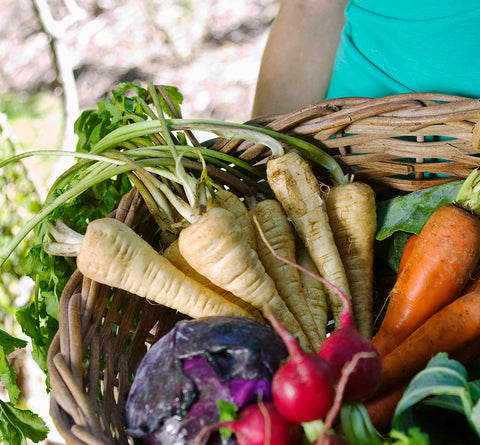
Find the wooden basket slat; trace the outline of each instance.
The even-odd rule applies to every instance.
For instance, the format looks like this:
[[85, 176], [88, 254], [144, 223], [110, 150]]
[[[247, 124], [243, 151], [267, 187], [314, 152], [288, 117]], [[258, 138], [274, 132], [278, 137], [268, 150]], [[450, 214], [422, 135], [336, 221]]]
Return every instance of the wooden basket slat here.
[[345, 134], [330, 139], [326, 139], [315, 133], [314, 138], [320, 140], [326, 146], [350, 145], [356, 143], [356, 141], [383, 139], [390, 139], [404, 137], [416, 137], [414, 138], [433, 136], [461, 139], [471, 142], [472, 136], [472, 124], [468, 125], [467, 128], [461, 128], [447, 124], [443, 125], [431, 125], [405, 128], [396, 126], [386, 126], [378, 127], [367, 123], [357, 122], [348, 126], [344, 130]]
[[[283, 115], [262, 116], [248, 122], [305, 139], [319, 146], [339, 160], [345, 171], [370, 184], [379, 195], [413, 191], [465, 177], [480, 164], [480, 100], [432, 93], [413, 93], [374, 99], [357, 97], [326, 100]], [[126, 445], [134, 442], [126, 436], [123, 426], [123, 411], [131, 377], [148, 348], [171, 329], [184, 315], [165, 307], [150, 303], [138, 297], [89, 280], [76, 271], [64, 289], [60, 303], [60, 328], [51, 345], [48, 357], [48, 366], [51, 383], [51, 414], [55, 424], [68, 445]], [[139, 193], [134, 189], [123, 197], [118, 209], [110, 215], [144, 233], [151, 232], [152, 219]], [[264, 164], [271, 152], [265, 146], [247, 141], [218, 138], [203, 144], [212, 149], [231, 154], [256, 165]], [[421, 162], [426, 158], [439, 159], [433, 163]], [[429, 173], [441, 174], [449, 177], [430, 177]], [[376, 307], [384, 302], [375, 300]]]

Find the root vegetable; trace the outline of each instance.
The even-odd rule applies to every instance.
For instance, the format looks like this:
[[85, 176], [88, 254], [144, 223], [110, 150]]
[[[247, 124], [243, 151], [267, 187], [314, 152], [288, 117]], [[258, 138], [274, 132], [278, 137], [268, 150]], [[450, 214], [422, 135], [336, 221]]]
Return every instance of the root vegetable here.
[[[350, 291], [344, 267], [330, 227], [326, 206], [318, 181], [306, 160], [295, 152], [288, 152], [281, 156], [271, 158], [267, 164], [267, 180], [277, 199], [282, 205], [286, 213], [291, 220], [297, 232], [307, 248], [322, 277], [341, 289], [344, 294], [350, 299]], [[329, 289], [330, 304], [336, 324], [338, 324], [342, 308], [342, 303], [337, 294]]]
[[412, 234], [410, 236], [405, 244], [404, 248], [402, 252], [400, 260], [398, 269], [397, 276], [399, 276], [403, 270], [406, 264], [416, 242], [418, 238], [418, 234]]
[[201, 445], [208, 434], [213, 431], [226, 427], [235, 432], [236, 438], [239, 445], [296, 445], [300, 443], [303, 431], [300, 425], [289, 421], [279, 414], [273, 403], [258, 403], [246, 407], [240, 413], [238, 419], [231, 421], [222, 422], [216, 425], [208, 426], [200, 432], [195, 441], [194, 445]]
[[[328, 295], [326, 288], [322, 283], [312, 276], [304, 273], [300, 273], [300, 277], [304, 294], [311, 312], [316, 324], [318, 332], [322, 343], [325, 340], [327, 331], [327, 324], [329, 320]], [[319, 274], [317, 269], [308, 251], [302, 243], [297, 242], [296, 257], [297, 264], [317, 275]]]
[[373, 321], [373, 276], [374, 246], [377, 223], [376, 218], [376, 211], [375, 194], [370, 186], [361, 182], [353, 182], [330, 188], [325, 194], [326, 204], [330, 226], [344, 266], [351, 295], [351, 301], [356, 327], [364, 337], [370, 339], [372, 335]]
[[210, 209], [191, 225], [181, 231], [179, 237], [179, 248], [182, 255], [195, 270], [208, 278], [211, 282], [248, 302], [263, 312], [263, 307], [268, 306], [271, 310], [289, 330], [305, 347], [310, 348], [308, 340], [298, 322], [279, 295], [273, 281], [267, 274], [255, 250], [251, 248], [241, 230], [236, 224], [235, 216], [227, 210], [220, 207], [215, 207]]
[[[288, 307], [300, 324], [314, 350], [318, 350], [324, 337], [319, 334], [315, 321], [304, 294], [298, 269], [276, 258], [257, 232], [256, 241], [258, 255], [268, 274], [274, 281], [280, 297], [286, 302]], [[292, 227], [279, 202], [273, 199], [268, 199], [258, 203], [251, 212], [270, 247], [282, 256], [293, 262], [297, 261], [295, 255], [296, 250], [295, 235]]]
[[431, 357], [440, 352], [455, 353], [471, 341], [480, 339], [480, 292], [475, 291], [458, 298], [427, 319], [424, 323], [388, 354], [382, 359], [382, 374], [381, 383], [377, 395], [409, 379], [426, 366]]
[[[254, 250], [256, 247], [256, 239], [255, 230], [250, 218], [248, 209], [242, 200], [236, 195], [230, 191], [223, 189], [218, 189], [215, 193], [215, 197], [218, 201], [220, 207], [224, 208], [234, 214], [237, 223], [241, 229], [249, 244]], [[216, 202], [210, 198], [207, 209], [216, 206], [217, 206]]]
[[372, 341], [383, 357], [390, 352], [429, 318], [443, 307], [458, 297], [467, 283], [480, 258], [480, 220], [468, 211], [453, 204], [445, 204], [433, 213], [425, 225], [419, 235], [402, 271], [388, 296], [389, 300], [385, 316], [379, 329]]
[[118, 220], [111, 218], [102, 218], [90, 222], [80, 246], [77, 261], [78, 268], [82, 274], [91, 279], [110, 286], [122, 289], [155, 302], [177, 310], [194, 318], [211, 315], [231, 315], [251, 317], [245, 310], [223, 298], [211, 290], [206, 288], [180, 271], [130, 228]]
[[380, 355], [372, 343], [361, 334], [356, 328], [350, 303], [347, 298], [343, 293], [337, 292], [343, 304], [343, 310], [340, 319], [339, 325], [322, 344], [318, 351], [318, 355], [323, 358], [340, 374], [346, 365], [350, 363], [357, 355], [359, 358], [355, 366], [348, 378], [343, 396], [346, 401], [363, 401], [373, 394], [377, 388], [379, 384], [382, 371], [382, 364]]
[[265, 321], [259, 310], [255, 308], [249, 303], [227, 291], [213, 284], [210, 280], [199, 273], [189, 264], [181, 254], [178, 245], [178, 239], [176, 239], [163, 251], [163, 256], [175, 266], [189, 277], [193, 279], [205, 287], [209, 288], [222, 297], [231, 302], [237, 305], [251, 314], [252, 317], [259, 321], [264, 322]]
[[322, 419], [326, 416], [333, 404], [335, 396], [335, 387], [338, 375], [328, 362], [316, 354], [304, 351], [297, 342], [274, 316], [267, 314], [267, 317], [276, 331], [283, 340], [289, 353], [289, 357], [285, 362], [276, 372], [272, 381], [272, 394], [275, 405], [280, 413], [288, 420], [299, 423]]

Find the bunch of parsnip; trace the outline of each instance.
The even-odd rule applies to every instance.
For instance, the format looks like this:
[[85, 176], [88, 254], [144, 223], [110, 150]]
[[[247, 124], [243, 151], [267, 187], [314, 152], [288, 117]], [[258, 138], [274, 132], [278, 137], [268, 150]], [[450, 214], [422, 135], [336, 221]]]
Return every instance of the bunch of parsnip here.
[[[160, 231], [169, 231], [175, 235], [175, 241], [168, 246], [151, 247], [129, 228], [110, 218], [91, 221], [81, 242], [76, 236], [66, 252], [70, 257], [78, 254], [77, 266], [84, 275], [96, 281], [127, 290], [193, 317], [213, 315], [239, 315], [264, 320], [264, 309], [267, 305], [281, 323], [309, 349], [317, 350], [325, 338], [329, 319], [338, 324], [342, 306], [335, 289], [327, 289], [320, 283], [274, 257], [271, 248], [292, 262], [306, 265], [342, 291], [351, 301], [357, 328], [368, 339], [372, 334], [372, 311], [373, 247], [376, 224], [375, 197], [370, 187], [345, 175], [336, 160], [321, 149], [303, 140], [263, 128], [241, 124], [182, 119], [165, 119], [159, 93], [165, 94], [165, 90], [150, 84], [137, 100], [135, 116], [126, 110], [123, 123], [107, 133], [93, 144], [74, 169], [61, 176], [57, 184], [74, 184], [58, 197], [52, 194], [50, 204], [43, 210], [42, 219], [53, 208], [109, 175], [126, 174], [142, 195]], [[232, 139], [246, 139], [271, 149], [265, 170], [229, 155], [204, 148], [191, 134], [195, 130], [206, 131]], [[254, 183], [258, 191], [251, 200], [242, 200], [219, 177], [210, 176], [214, 166], [237, 175], [243, 184]], [[322, 168], [331, 178], [331, 187], [318, 182], [312, 169], [313, 165]], [[69, 243], [71, 232], [64, 237], [61, 227], [51, 233], [57, 242]], [[58, 248], [43, 244], [48, 252], [59, 253]], [[194, 146], [188, 145], [185, 136], [190, 137]], [[153, 109], [145, 103], [151, 101]], [[78, 120], [89, 122], [87, 117]]]
[[84, 275], [98, 282], [122, 289], [177, 310], [191, 317], [215, 315], [239, 315], [262, 320], [266, 306], [305, 348], [317, 351], [325, 338], [330, 313], [337, 324], [343, 307], [338, 295], [310, 277], [275, 257], [271, 249], [290, 261], [302, 264], [332, 283], [352, 299], [356, 323], [365, 337], [370, 337], [372, 326], [372, 281], [373, 247], [376, 220], [374, 194], [364, 183], [351, 183], [323, 191], [306, 160], [293, 151], [268, 160], [266, 177], [276, 197], [256, 202], [250, 209], [232, 192], [219, 187], [198, 211], [167, 192], [173, 205], [183, 213], [187, 225], [164, 251], [158, 252], [131, 229], [114, 219], [108, 218], [91, 221], [78, 248], [77, 266]]

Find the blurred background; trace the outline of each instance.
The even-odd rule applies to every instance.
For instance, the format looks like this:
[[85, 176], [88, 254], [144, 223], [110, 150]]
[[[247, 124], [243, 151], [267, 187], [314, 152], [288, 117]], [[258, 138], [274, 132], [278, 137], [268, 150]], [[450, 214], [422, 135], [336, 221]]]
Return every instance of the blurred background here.
[[[184, 96], [183, 117], [243, 122], [249, 119], [260, 61], [270, 26], [278, 8], [278, 0], [0, 0], [0, 159], [26, 151], [52, 149], [74, 150], [76, 141], [73, 131], [74, 122], [82, 110], [93, 108], [121, 81], [137, 81], [176, 86]], [[41, 156], [4, 168], [0, 171], [0, 246], [4, 244], [38, 208], [52, 181], [64, 167], [59, 160]], [[17, 264], [29, 247], [27, 241], [11, 258], [0, 273], [0, 328], [13, 335], [21, 336], [15, 323], [15, 309], [29, 302], [32, 284], [22, 276]], [[44, 379], [23, 349], [9, 357], [16, 370], [18, 383], [23, 392], [26, 407], [39, 414], [50, 426]], [[53, 429], [47, 443], [63, 443]]]

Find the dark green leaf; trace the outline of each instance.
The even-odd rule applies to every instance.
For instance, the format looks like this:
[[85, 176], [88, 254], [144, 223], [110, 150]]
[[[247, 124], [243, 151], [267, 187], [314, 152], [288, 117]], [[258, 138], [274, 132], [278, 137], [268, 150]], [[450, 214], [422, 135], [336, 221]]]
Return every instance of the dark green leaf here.
[[456, 181], [417, 191], [385, 201], [377, 203], [377, 219], [378, 223], [377, 240], [383, 240], [390, 236], [397, 231], [401, 231], [418, 234], [427, 220], [435, 210], [445, 203], [451, 203], [455, 198], [463, 181]]
[[[426, 368], [413, 378], [396, 408], [392, 424], [393, 429], [404, 432], [429, 418], [424, 415], [429, 412], [426, 408], [431, 407], [440, 408], [445, 412], [449, 412], [449, 419], [459, 420], [463, 419], [466, 425], [470, 425], [477, 433], [480, 440], [480, 425], [473, 422], [475, 416], [468, 378], [467, 372], [464, 366], [455, 360], [449, 359], [447, 353], [440, 353], [431, 359]], [[419, 420], [415, 415], [419, 408], [423, 408], [423, 421]], [[439, 431], [441, 425], [434, 425], [431, 418], [428, 426]], [[461, 415], [454, 417], [453, 412]], [[454, 428], [449, 425], [450, 430]]]

